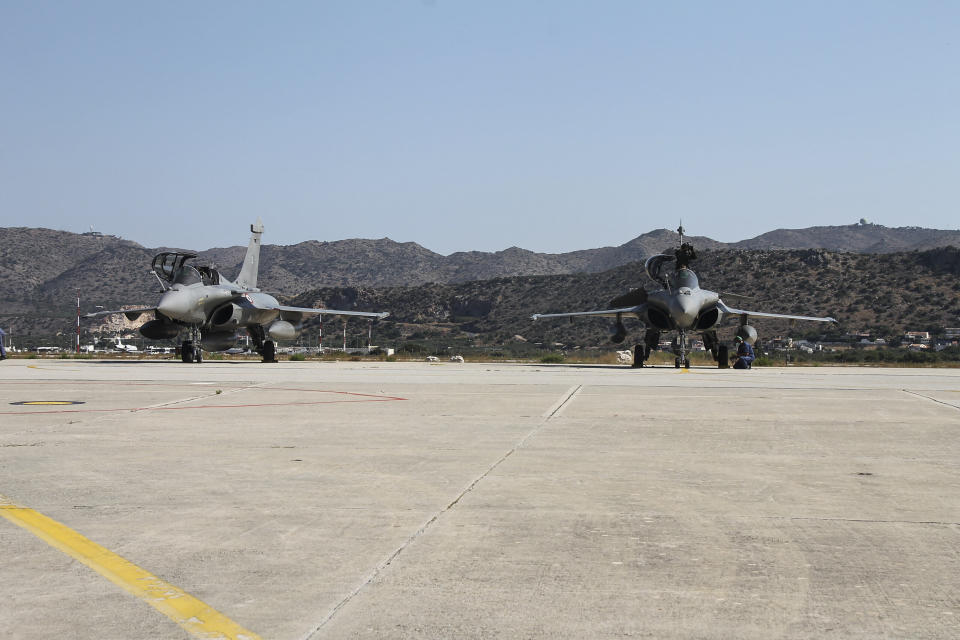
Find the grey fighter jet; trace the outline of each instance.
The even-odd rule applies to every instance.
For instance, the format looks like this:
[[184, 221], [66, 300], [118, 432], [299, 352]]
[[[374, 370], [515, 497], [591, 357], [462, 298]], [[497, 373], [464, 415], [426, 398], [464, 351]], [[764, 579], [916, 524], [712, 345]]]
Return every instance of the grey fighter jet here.
[[834, 318], [789, 315], [745, 310], [731, 307], [725, 304], [718, 293], [700, 288], [697, 276], [689, 265], [696, 257], [693, 246], [683, 241], [684, 230], [682, 224], [677, 230], [680, 236], [680, 245], [673, 255], [661, 254], [648, 258], [644, 265], [647, 275], [661, 286], [661, 290], [648, 292], [641, 287], [611, 300], [609, 309], [567, 313], [533, 314], [533, 320], [590, 316], [611, 317], [616, 319], [611, 342], [622, 343], [627, 333], [622, 317], [637, 317], [645, 327], [644, 343], [634, 347], [634, 367], [641, 367], [659, 343], [661, 332], [676, 331], [677, 335], [672, 344], [676, 367], [689, 367], [688, 352], [688, 332], [700, 332], [705, 346], [722, 369], [729, 366], [729, 347], [721, 343], [716, 330], [727, 319], [737, 319], [739, 324], [736, 334], [752, 345], [757, 341], [757, 330], [747, 321], [754, 317], [837, 323]]
[[228, 280], [212, 267], [186, 264], [197, 255], [188, 253], [166, 252], [154, 256], [152, 267], [164, 291], [157, 306], [115, 311], [105, 311], [87, 314], [87, 318], [123, 313], [129, 320], [134, 320], [144, 313], [152, 312], [156, 317], [141, 326], [140, 333], [150, 339], [173, 339], [185, 330], [189, 335], [182, 342], [181, 355], [184, 363], [203, 362], [202, 350], [225, 351], [234, 346], [238, 329], [246, 329], [264, 362], [275, 362], [275, 340], [288, 340], [296, 337], [305, 317], [322, 314], [352, 316], [380, 319], [390, 315], [386, 312], [367, 312], [282, 306], [274, 297], [256, 288], [259, 267], [260, 239], [264, 229], [260, 219], [250, 227], [252, 234], [241, 270], [234, 283]]

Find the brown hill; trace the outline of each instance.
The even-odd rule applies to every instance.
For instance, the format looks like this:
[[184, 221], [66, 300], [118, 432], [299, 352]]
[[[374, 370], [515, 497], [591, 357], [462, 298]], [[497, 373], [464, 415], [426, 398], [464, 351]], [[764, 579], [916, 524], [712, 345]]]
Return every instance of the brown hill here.
[[[515, 247], [497, 252], [460, 252], [444, 256], [411, 242], [399, 243], [389, 239], [355, 239], [330, 242], [308, 241], [289, 246], [263, 245], [259, 287], [283, 295], [294, 295], [323, 286], [358, 287], [390, 287], [440, 283], [462, 283], [526, 275], [555, 275], [604, 272], [673, 248], [678, 235], [661, 228], [637, 237], [621, 245], [556, 254], [538, 253]], [[137, 243], [106, 235], [77, 234], [54, 230], [13, 227], [0, 229], [0, 325], [21, 332], [49, 333], [61, 329], [66, 319], [74, 316], [76, 291], [80, 291], [84, 312], [99, 306], [115, 309], [124, 304], [149, 305], [156, 301], [159, 288], [149, 269], [150, 258], [163, 249], [147, 249]], [[817, 247], [825, 244], [841, 251], [887, 251], [894, 247], [923, 248], [960, 241], [960, 232], [910, 228], [891, 229], [877, 225], [861, 224], [837, 227], [814, 227], [803, 230], [779, 230], [737, 243], [737, 247], [759, 248], [786, 246]], [[246, 246], [236, 246], [196, 251], [199, 263], [214, 263], [231, 279], [239, 270]], [[688, 237], [701, 252], [729, 246], [706, 237]]]
[[917, 250], [926, 250], [946, 246], [960, 246], [960, 231], [927, 229], [918, 227], [889, 228], [877, 224], [861, 223], [844, 226], [823, 226], [800, 229], [780, 229], [762, 234], [754, 238], [731, 244], [732, 248], [749, 249], [793, 249], [820, 248], [836, 251], [867, 253], [887, 253]]
[[[727, 302], [747, 309], [805, 315], [831, 315], [841, 322], [837, 328], [815, 323], [799, 323], [792, 329], [783, 321], [756, 320], [762, 337], [785, 333], [798, 337], [828, 333], [840, 334], [856, 330], [887, 337], [901, 335], [906, 329], [939, 332], [946, 326], [960, 326], [960, 249], [950, 247], [927, 251], [889, 254], [854, 254], [812, 250], [749, 251], [735, 250], [704, 251], [695, 265], [704, 288], [752, 296], [750, 300], [728, 297]], [[511, 341], [516, 334], [530, 342], [609, 347], [610, 319], [579, 319], [572, 323], [564, 321], [530, 321], [530, 314], [603, 308], [611, 298], [637, 286], [654, 287], [644, 276], [641, 263], [632, 263], [602, 273], [502, 278], [458, 284], [432, 284], [415, 287], [377, 288], [324, 288], [297, 295], [292, 304], [350, 309], [381, 309], [391, 311], [391, 317], [377, 328], [378, 335], [394, 342], [433, 336], [469, 338], [479, 344], [496, 345]], [[640, 335], [637, 321], [628, 321], [634, 338]]]

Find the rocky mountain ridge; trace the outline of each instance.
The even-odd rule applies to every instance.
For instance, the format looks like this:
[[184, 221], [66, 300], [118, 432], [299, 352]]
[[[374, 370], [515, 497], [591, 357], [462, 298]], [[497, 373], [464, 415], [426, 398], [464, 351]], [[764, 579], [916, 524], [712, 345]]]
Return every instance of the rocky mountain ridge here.
[[[819, 249], [795, 250], [704, 250], [694, 265], [702, 287], [726, 294], [728, 304], [750, 310], [801, 315], [837, 317], [839, 326], [817, 323], [756, 319], [763, 337], [784, 334], [796, 336], [866, 332], [874, 336], [898, 336], [908, 330], [939, 332], [946, 326], [960, 326], [960, 248], [948, 247], [925, 251], [884, 254], [837, 253]], [[658, 288], [645, 277], [642, 263], [631, 263], [601, 273], [511, 277], [464, 283], [380, 288], [355, 287], [323, 288], [300, 294], [291, 303], [300, 306], [325, 306], [344, 309], [391, 310], [391, 317], [377, 329], [379, 335], [395, 344], [410, 339], [466, 336], [482, 344], [495, 345], [513, 341], [515, 335], [534, 343], [609, 347], [610, 318], [580, 318], [573, 322], [558, 320], [531, 321], [531, 314], [606, 308], [612, 298], [636, 287]], [[635, 339], [640, 336], [637, 320], [625, 320]], [[328, 318], [336, 327], [343, 320]], [[733, 297], [729, 293], [742, 294], [749, 298]], [[733, 324], [725, 332], [733, 334]]]
[[[260, 288], [286, 297], [324, 287], [393, 287], [464, 283], [514, 277], [604, 273], [674, 247], [677, 233], [662, 229], [643, 234], [621, 245], [556, 254], [538, 253], [514, 247], [498, 252], [458, 252], [445, 257], [412, 242], [400, 243], [387, 239], [358, 239], [329, 242], [309, 241], [287, 246], [263, 245], [261, 257]], [[0, 320], [1, 326], [42, 332], [63, 324], [63, 318], [73, 315], [78, 290], [83, 310], [154, 304], [160, 288], [148, 265], [153, 255], [164, 248], [149, 249], [120, 237], [18, 227], [0, 228]], [[814, 227], [804, 230], [778, 230], [730, 245], [704, 237], [687, 237], [701, 251], [746, 248], [756, 250], [785, 245], [841, 244], [840, 251], [886, 252], [895, 248], [908, 251], [951, 245], [960, 246], [960, 231], [929, 230], [909, 227], [893, 229], [870, 223], [835, 227]], [[238, 272], [246, 247], [238, 246], [196, 251], [199, 263], [214, 263], [231, 279]]]

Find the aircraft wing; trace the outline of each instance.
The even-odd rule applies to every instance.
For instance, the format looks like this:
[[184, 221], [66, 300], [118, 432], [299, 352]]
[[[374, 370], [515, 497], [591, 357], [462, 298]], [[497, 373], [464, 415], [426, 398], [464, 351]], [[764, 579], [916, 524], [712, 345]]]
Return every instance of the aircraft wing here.
[[636, 314], [644, 312], [647, 306], [646, 303], [634, 306], [616, 309], [576, 312], [557, 313], [547, 314], [532, 314], [531, 319], [535, 321], [542, 319], [562, 318], [585, 317], [593, 316], [600, 317], [616, 317], [622, 314]]
[[717, 307], [726, 315], [737, 315], [754, 317], [777, 318], [781, 319], [826, 322], [837, 323], [837, 320], [831, 317], [818, 317], [778, 314], [762, 312], [750, 311], [732, 308], [726, 305], [722, 300], [718, 300]]
[[285, 306], [280, 306], [276, 307], [281, 313], [281, 318], [289, 321], [293, 320], [298, 322], [304, 315], [320, 315], [324, 314], [331, 315], [356, 316], [378, 319], [382, 319], [388, 317], [390, 312], [373, 312], [351, 311], [317, 308], [305, 308]]
[[124, 314], [131, 321], [136, 320], [141, 314], [149, 312], [155, 312], [157, 308], [155, 307], [142, 307], [133, 309], [102, 311], [85, 314], [83, 318], [92, 318], [118, 314]]

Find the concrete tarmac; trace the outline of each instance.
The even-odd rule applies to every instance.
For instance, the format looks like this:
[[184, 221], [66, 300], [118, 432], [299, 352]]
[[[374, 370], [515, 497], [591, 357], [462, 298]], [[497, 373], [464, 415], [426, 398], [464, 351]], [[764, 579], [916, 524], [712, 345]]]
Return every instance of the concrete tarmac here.
[[[110, 578], [66, 552], [68, 534], [21, 527], [12, 518], [37, 513], [198, 599], [256, 637], [286, 640], [341, 638], [960, 638], [960, 369], [766, 368], [749, 371], [598, 366], [425, 363], [230, 362], [8, 360], [0, 364], [0, 500], [9, 506], [0, 524], [0, 638], [108, 639], [206, 637], [137, 596], [122, 575]], [[10, 404], [53, 401], [83, 404]]]

